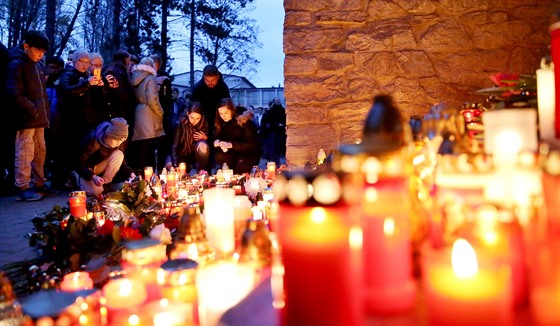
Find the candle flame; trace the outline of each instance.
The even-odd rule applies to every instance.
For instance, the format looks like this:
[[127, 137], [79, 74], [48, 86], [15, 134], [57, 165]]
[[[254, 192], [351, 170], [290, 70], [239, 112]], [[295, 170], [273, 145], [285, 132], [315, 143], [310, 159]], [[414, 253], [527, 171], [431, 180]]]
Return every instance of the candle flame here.
[[359, 249], [362, 247], [363, 237], [363, 233], [361, 228], [359, 227], [352, 227], [349, 232], [349, 243], [351, 248], [354, 249]]
[[129, 325], [138, 325], [140, 323], [140, 319], [137, 314], [133, 314], [129, 316], [128, 321]]
[[128, 296], [131, 294], [132, 290], [132, 283], [127, 279], [123, 279], [121, 284], [120, 285], [119, 290], [119, 294], [122, 296]]
[[522, 142], [520, 135], [516, 132], [512, 130], [505, 130], [497, 135], [495, 141], [495, 151], [499, 151], [500, 153], [509, 157], [514, 156], [518, 154], [521, 148]]
[[368, 187], [365, 192], [365, 198], [366, 202], [371, 203], [373, 203], [377, 201], [378, 197], [378, 193], [376, 189], [372, 187]]
[[473, 247], [464, 239], [459, 239], [454, 242], [452, 252], [452, 265], [454, 273], [460, 278], [467, 278], [472, 277], [477, 274], [478, 270], [478, 264], [476, 254]]
[[388, 217], [386, 218], [385, 218], [383, 226], [383, 231], [386, 236], [393, 236], [395, 233], [395, 221], [392, 217]]
[[483, 237], [484, 241], [487, 243], [492, 245], [497, 243], [498, 241], [498, 234], [494, 231], [489, 230], [489, 231], [484, 232]]
[[320, 207], [315, 207], [311, 210], [310, 214], [311, 220], [316, 224], [321, 224], [325, 222], [326, 218], [326, 212], [324, 208]]

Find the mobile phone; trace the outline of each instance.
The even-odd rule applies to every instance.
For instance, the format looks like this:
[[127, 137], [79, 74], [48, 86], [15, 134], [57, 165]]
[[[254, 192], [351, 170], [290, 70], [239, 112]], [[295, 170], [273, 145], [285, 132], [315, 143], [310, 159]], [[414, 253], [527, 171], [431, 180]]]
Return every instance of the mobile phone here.
[[95, 76], [99, 78], [101, 78], [101, 70], [100, 68], [96, 68], [93, 73], [94, 75]]

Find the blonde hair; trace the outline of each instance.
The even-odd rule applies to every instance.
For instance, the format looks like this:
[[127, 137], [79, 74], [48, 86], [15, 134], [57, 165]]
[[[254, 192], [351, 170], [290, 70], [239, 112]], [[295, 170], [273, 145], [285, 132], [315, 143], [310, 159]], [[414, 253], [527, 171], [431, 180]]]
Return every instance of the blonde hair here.
[[140, 64], [147, 65], [153, 67], [155, 67], [153, 59], [149, 57], [145, 57], [141, 59]]

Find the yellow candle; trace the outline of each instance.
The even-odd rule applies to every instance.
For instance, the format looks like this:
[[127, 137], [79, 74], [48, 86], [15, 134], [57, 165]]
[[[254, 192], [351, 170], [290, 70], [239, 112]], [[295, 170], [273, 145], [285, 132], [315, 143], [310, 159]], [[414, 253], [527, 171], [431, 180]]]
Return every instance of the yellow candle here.
[[147, 296], [144, 284], [136, 280], [125, 278], [110, 280], [102, 289], [104, 297], [106, 301], [106, 306], [109, 310], [114, 309], [122, 309], [137, 306], [143, 303]]

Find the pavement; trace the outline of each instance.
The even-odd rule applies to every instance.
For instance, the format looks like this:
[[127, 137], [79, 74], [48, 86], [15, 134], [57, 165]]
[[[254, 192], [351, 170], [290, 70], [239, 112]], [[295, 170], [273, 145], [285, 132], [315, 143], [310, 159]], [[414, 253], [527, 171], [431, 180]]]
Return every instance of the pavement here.
[[0, 270], [7, 264], [35, 259], [40, 257], [39, 251], [34, 247], [30, 247], [28, 234], [34, 231], [33, 225], [30, 221], [37, 216], [41, 216], [43, 212], [48, 212], [56, 205], [66, 206], [69, 194], [63, 193], [58, 195], [49, 197], [44, 197], [43, 200], [34, 202], [17, 202], [15, 196], [10, 196], [0, 197]]

